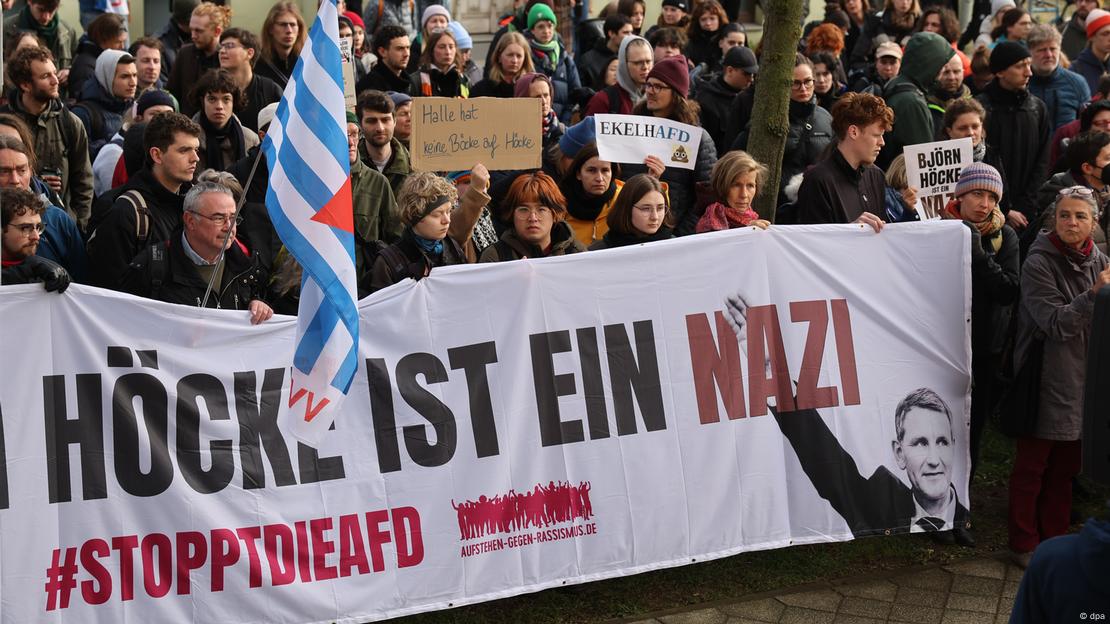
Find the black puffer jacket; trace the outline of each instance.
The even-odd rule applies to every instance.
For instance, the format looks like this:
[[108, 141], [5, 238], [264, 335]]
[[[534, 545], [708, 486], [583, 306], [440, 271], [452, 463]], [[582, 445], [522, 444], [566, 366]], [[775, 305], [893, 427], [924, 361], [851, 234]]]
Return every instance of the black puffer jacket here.
[[[185, 253], [181, 229], [177, 229], [167, 239], [147, 249], [132, 261], [122, 279], [121, 290], [138, 296], [176, 304], [199, 306], [203, 300], [208, 284], [206, 279], [202, 277], [195, 264]], [[206, 307], [223, 309], [246, 310], [252, 300], [264, 300], [269, 276], [257, 252], [252, 252], [236, 238], [225, 254], [225, 265], [220, 283], [214, 286]]]
[[[465, 251], [455, 240], [448, 236], [443, 239], [443, 252], [437, 257], [423, 251], [419, 246], [410, 227], [406, 227], [399, 241], [388, 246], [394, 251], [381, 251], [372, 265], [367, 281], [359, 285], [360, 297], [389, 286], [408, 278], [419, 280], [426, 276], [436, 267], [468, 263]], [[397, 253], [399, 262], [392, 261]]]
[[[675, 235], [680, 236], [692, 234], [701, 215], [696, 210], [696, 183], [708, 181], [712, 169], [717, 160], [717, 154], [713, 141], [707, 131], [703, 128], [694, 170], [671, 167], [666, 167], [660, 179], [668, 185], [668, 195], [675, 225]], [[627, 180], [634, 175], [647, 172], [646, 166], [639, 163], [623, 164], [621, 180]], [[660, 155], [661, 159], [667, 161], [666, 155]]]
[[607, 46], [607, 39], [603, 38], [595, 42], [593, 47], [583, 53], [577, 65], [582, 85], [598, 90], [604, 88], [605, 73], [611, 60], [618, 56]]
[[701, 126], [711, 135], [718, 153], [722, 154], [728, 150], [730, 146], [724, 142], [727, 121], [733, 99], [741, 92], [734, 89], [726, 83], [721, 75], [716, 75], [707, 80], [701, 82], [698, 87], [696, 99], [700, 107]]
[[983, 106], [987, 113], [985, 128], [987, 142], [999, 151], [1007, 176], [1006, 195], [1010, 195], [1012, 208], [1021, 211], [1032, 224], [1042, 210], [1036, 201], [1036, 191], [1048, 178], [1048, 154], [1052, 128], [1043, 101], [1026, 91], [1009, 91], [1001, 88], [995, 80], [988, 84], [983, 93], [976, 98]]
[[[804, 172], [807, 168], [816, 163], [833, 139], [832, 118], [830, 113], [816, 104], [815, 97], [808, 102], [789, 101], [789, 128], [782, 163], [778, 205], [787, 201], [781, 191], [794, 175]], [[738, 138], [732, 149], [747, 149], [748, 132], [744, 132]]]

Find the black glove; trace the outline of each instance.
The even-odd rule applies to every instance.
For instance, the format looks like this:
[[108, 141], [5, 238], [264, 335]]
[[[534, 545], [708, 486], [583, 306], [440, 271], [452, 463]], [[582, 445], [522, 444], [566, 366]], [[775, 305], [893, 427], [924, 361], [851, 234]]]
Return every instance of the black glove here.
[[971, 256], [973, 263], [981, 262], [987, 259], [987, 255], [982, 245], [981, 234], [975, 225], [967, 221], [962, 222], [967, 226], [971, 233]]
[[71, 280], [70, 276], [64, 268], [54, 262], [41, 257], [31, 255], [18, 265], [3, 269], [3, 274], [0, 278], [5, 284], [23, 284], [37, 282], [42, 282], [46, 290], [50, 292], [64, 292]]

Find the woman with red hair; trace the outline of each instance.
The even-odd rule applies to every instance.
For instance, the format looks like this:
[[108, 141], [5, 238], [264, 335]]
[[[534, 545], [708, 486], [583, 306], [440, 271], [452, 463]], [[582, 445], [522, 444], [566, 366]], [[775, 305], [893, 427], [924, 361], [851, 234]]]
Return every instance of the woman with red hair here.
[[557, 184], [547, 174], [538, 171], [521, 175], [514, 180], [501, 204], [502, 221], [512, 224], [503, 233], [499, 241], [485, 249], [478, 262], [497, 262], [521, 259], [557, 256], [586, 251], [585, 247], [578, 240], [565, 220], [567, 212], [565, 199]]

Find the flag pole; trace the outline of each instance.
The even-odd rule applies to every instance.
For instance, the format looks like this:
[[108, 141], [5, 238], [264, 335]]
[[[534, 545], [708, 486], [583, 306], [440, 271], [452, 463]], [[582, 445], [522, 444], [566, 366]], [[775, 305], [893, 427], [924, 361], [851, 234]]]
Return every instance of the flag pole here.
[[214, 282], [216, 278], [220, 273], [219, 269], [224, 262], [226, 250], [230, 239], [232, 231], [236, 229], [235, 222], [237, 220], [252, 184], [255, 175], [263, 152], [260, 145], [256, 155], [246, 182], [232, 218], [232, 227], [229, 227], [224, 239], [216, 264], [217, 270], [214, 270], [208, 281], [207, 287], [202, 301], [199, 307], [205, 308], [214, 286]]

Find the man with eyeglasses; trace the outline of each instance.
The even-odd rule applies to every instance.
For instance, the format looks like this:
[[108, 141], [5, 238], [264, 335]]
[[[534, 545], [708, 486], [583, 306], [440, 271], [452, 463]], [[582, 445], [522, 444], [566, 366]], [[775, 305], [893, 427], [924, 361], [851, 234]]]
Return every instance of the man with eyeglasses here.
[[1049, 141], [1053, 130], [1044, 102], [1028, 91], [1027, 86], [1032, 75], [1031, 54], [1023, 43], [1003, 41], [992, 51], [988, 66], [995, 77], [976, 98], [987, 112], [985, 127], [987, 143], [999, 151], [1008, 186], [1006, 193], [1011, 196], [1011, 210], [1006, 213], [1007, 223], [1021, 235], [1024, 253], [1040, 228], [1027, 226], [1035, 220], [1041, 209], [1036, 200], [1036, 191], [1048, 177]]
[[272, 80], [254, 72], [253, 68], [261, 50], [259, 38], [249, 31], [239, 28], [230, 28], [220, 34], [219, 55], [219, 66], [230, 73], [244, 94], [244, 107], [237, 114], [241, 124], [254, 132], [258, 131], [257, 122], [258, 112], [267, 105], [274, 102], [279, 102], [282, 96], [282, 89]]
[[34, 194], [27, 190], [15, 188], [0, 188], [0, 218], [2, 222], [2, 233], [0, 237], [0, 262], [2, 269], [0, 284], [22, 284], [41, 281], [48, 291], [63, 292], [71, 279], [65, 269], [49, 260], [35, 255], [45, 227], [42, 221], [44, 206]]
[[905, 146], [931, 142], [936, 135], [926, 95], [935, 84], [939, 73], [955, 52], [948, 42], [938, 34], [930, 32], [921, 32], [913, 35], [907, 42], [899, 74], [884, 85], [883, 97], [889, 107], [894, 111], [895, 119], [893, 127], [884, 138], [885, 145], [876, 164], [884, 170], [902, 152]]
[[122, 279], [121, 290], [139, 296], [166, 302], [199, 307], [205, 300], [205, 294], [212, 285], [205, 307], [249, 311], [251, 324], [258, 324], [272, 317], [274, 310], [263, 300], [269, 276], [257, 251], [252, 252], [235, 236], [241, 220], [236, 214], [236, 203], [229, 188], [216, 182], [202, 181], [194, 185], [184, 197], [182, 223], [168, 238], [143, 251], [130, 264]]
[[105, 215], [90, 237], [87, 246], [90, 262], [91, 280], [94, 285], [119, 290], [121, 278], [132, 260], [149, 246], [168, 239], [173, 231], [181, 227], [184, 193], [190, 188], [199, 158], [197, 153], [201, 129], [197, 124], [179, 113], [163, 113], [150, 120], [142, 135], [146, 161], [143, 168], [130, 177], [127, 183], [107, 196], [112, 202]]
[[653, 67], [653, 51], [651, 45], [644, 38], [630, 34], [621, 41], [618, 54], [617, 84], [606, 87], [595, 94], [589, 101], [584, 117], [599, 113], [606, 114], [631, 114], [634, 106], [644, 99], [644, 86]]

